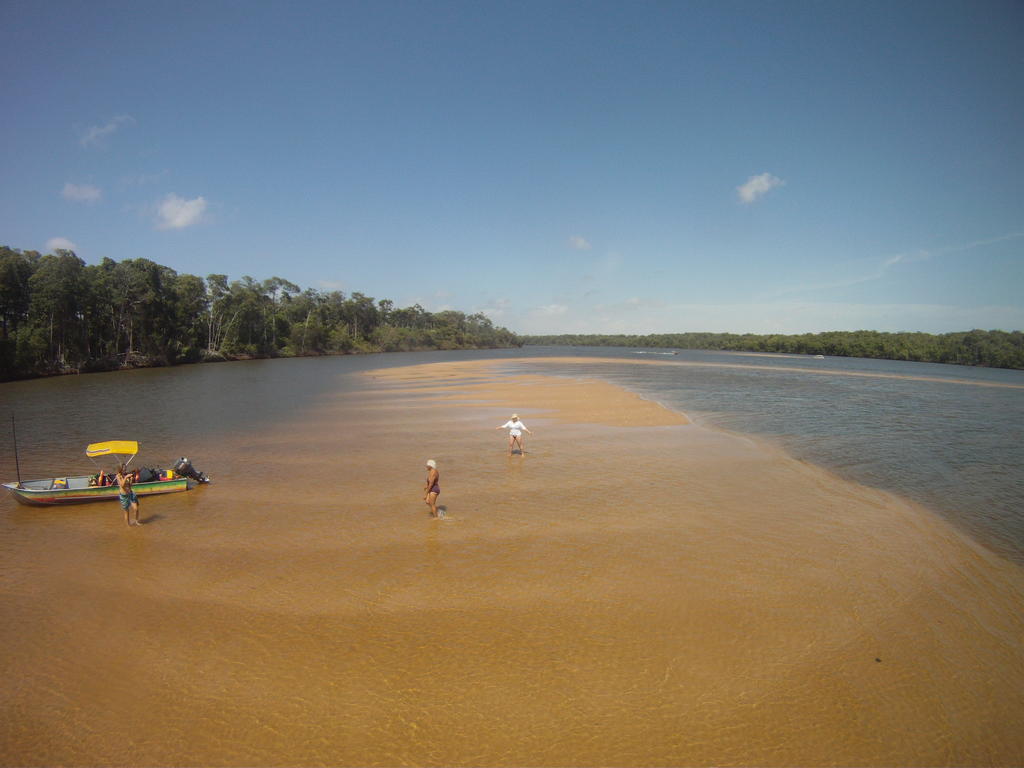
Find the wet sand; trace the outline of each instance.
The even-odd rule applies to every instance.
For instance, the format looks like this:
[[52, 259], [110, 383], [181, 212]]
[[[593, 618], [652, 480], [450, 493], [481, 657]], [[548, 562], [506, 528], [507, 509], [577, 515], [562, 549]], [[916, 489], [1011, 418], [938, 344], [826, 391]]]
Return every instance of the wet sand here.
[[[494, 362], [439, 364], [370, 372], [364, 389], [322, 399], [299, 424], [195, 448], [220, 475], [208, 489], [144, 502], [142, 530], [119, 527], [119, 509], [7, 510], [20, 541], [4, 535], [0, 677], [0, 759], [7, 765], [1018, 765], [1024, 763], [1024, 575], [925, 509], [795, 460], [769, 444], [692, 425], [684, 417], [606, 383], [540, 375], [518, 360], [514, 376]], [[446, 520], [430, 519], [421, 494], [427, 457], [438, 460]], [[525, 456], [507, 457], [505, 433], [494, 429], [516, 411], [531, 429]]]

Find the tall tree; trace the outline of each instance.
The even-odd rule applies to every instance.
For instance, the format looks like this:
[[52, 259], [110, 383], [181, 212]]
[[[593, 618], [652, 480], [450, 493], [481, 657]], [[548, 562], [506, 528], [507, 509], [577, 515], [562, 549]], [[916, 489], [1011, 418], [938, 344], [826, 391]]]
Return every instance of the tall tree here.
[[32, 252], [25, 253], [0, 245], [0, 333], [3, 339], [8, 339], [11, 332], [16, 331], [20, 323], [27, 319], [31, 302], [29, 280], [36, 269], [40, 258], [38, 253]]
[[83, 360], [80, 330], [81, 323], [80, 298], [82, 293], [84, 262], [69, 250], [58, 250], [56, 254], [44, 256], [28, 282], [32, 297], [30, 320], [38, 331], [45, 331], [45, 350], [37, 350], [43, 353], [41, 363], [61, 369], [74, 367]]

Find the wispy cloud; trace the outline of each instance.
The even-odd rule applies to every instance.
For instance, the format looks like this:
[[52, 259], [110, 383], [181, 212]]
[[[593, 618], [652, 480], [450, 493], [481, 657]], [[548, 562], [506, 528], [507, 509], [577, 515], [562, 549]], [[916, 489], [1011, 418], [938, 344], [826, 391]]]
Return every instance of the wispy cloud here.
[[445, 299], [452, 298], [452, 293], [442, 290], [438, 290], [429, 297], [421, 295], [409, 297], [403, 301], [402, 306], [409, 307], [418, 305], [429, 312], [441, 312], [456, 309]]
[[171, 193], [166, 196], [157, 206], [157, 228], [162, 230], [173, 229], [183, 229], [198, 223], [202, 218], [207, 206], [207, 201], [201, 196], [188, 200]]
[[949, 247], [936, 251], [936, 253], [942, 255], [950, 253], [955, 253], [972, 250], [976, 248], [1021, 238], [1024, 238], [1024, 232], [1012, 232], [1003, 235], [985, 239], [961, 245]]
[[569, 310], [568, 306], [561, 304], [555, 303], [536, 307], [530, 313], [540, 317], [550, 318], [565, 315]]
[[574, 250], [587, 251], [591, 250], [592, 246], [590, 242], [580, 235], [572, 235], [568, 241], [569, 247]]
[[897, 254], [875, 262], [864, 272], [843, 278], [812, 283], [802, 283], [783, 287], [769, 294], [774, 297], [806, 292], [818, 292], [845, 288], [882, 279], [897, 264], [909, 264], [928, 260], [932, 256], [926, 251], [922, 250], [913, 253]]
[[756, 176], [752, 176], [743, 184], [736, 188], [740, 201], [745, 204], [751, 204], [772, 190], [785, 184], [783, 180], [767, 172]]
[[624, 301], [608, 304], [599, 304], [594, 307], [595, 311], [600, 313], [613, 314], [624, 312], [635, 312], [641, 310], [648, 310], [664, 306], [664, 302], [658, 300], [648, 299], [644, 299], [634, 296]]
[[68, 239], [61, 237], [50, 238], [46, 243], [46, 250], [51, 253], [61, 250], [76, 251], [77, 249], [77, 245]]
[[911, 252], [897, 254], [878, 260], [874, 260], [862, 268], [859, 274], [833, 280], [824, 280], [812, 283], [805, 282], [783, 287], [767, 295], [772, 298], [807, 292], [817, 292], [845, 288], [883, 279], [897, 265], [907, 265], [927, 261], [933, 258], [962, 253], [988, 246], [1017, 239], [1024, 238], [1024, 232], [1012, 232], [1006, 234], [958, 245], [932, 249], [921, 249]]
[[76, 202], [94, 203], [99, 201], [102, 196], [101, 190], [94, 186], [85, 184], [80, 185], [68, 182], [64, 186], [61, 193], [65, 199]]
[[478, 310], [492, 319], [498, 320], [504, 317], [509, 311], [513, 305], [511, 300], [507, 298], [498, 298], [488, 301], [488, 302]]
[[80, 138], [80, 144], [84, 147], [97, 146], [101, 144], [105, 138], [113, 134], [123, 125], [136, 123], [135, 119], [129, 115], [120, 115], [113, 118], [105, 124], [90, 126]]

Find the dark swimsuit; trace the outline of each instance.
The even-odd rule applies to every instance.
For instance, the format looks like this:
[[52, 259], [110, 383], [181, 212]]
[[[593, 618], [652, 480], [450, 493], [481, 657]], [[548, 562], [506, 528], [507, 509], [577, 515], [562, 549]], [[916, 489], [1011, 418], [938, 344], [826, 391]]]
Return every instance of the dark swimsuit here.
[[438, 494], [440, 493], [439, 482], [439, 473], [437, 478], [428, 493], [433, 493]]

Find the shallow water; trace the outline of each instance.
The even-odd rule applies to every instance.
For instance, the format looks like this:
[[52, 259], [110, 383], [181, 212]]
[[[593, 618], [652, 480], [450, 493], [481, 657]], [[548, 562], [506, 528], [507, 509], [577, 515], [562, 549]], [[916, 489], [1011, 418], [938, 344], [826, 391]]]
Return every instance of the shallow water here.
[[[169, 461], [187, 450], [196, 435], [218, 435], [260, 430], [300, 414], [317, 394], [350, 386], [348, 374], [373, 368], [401, 366], [428, 361], [491, 359], [511, 361], [525, 357], [577, 357], [582, 361], [569, 366], [553, 362], [544, 369], [557, 374], [594, 376], [621, 385], [690, 415], [701, 423], [776, 440], [792, 454], [861, 483], [889, 490], [929, 506], [1005, 557], [1024, 562], [1024, 371], [862, 359], [683, 351], [674, 356], [644, 349], [532, 347], [521, 350], [410, 354], [267, 361], [157, 369], [12, 383], [0, 386], [1, 415], [17, 413], [24, 476], [46, 476], [68, 466], [91, 472], [94, 467], [79, 454], [85, 443], [100, 440], [122, 421], [135, 434], [145, 435], [145, 449], [153, 462]], [[5, 440], [0, 467], [4, 478], [14, 478], [13, 452]], [[620, 365], [581, 362], [594, 357], [621, 361]], [[636, 365], [654, 360], [664, 365]], [[127, 418], [113, 416], [127, 409]]]
[[[22, 469], [90, 467], [81, 452], [87, 441], [138, 436], [152, 464], [187, 453], [215, 482], [189, 493], [143, 500], [142, 529], [125, 529], [116, 504], [37, 510], [2, 502], [0, 520], [0, 759], [4, 764], [141, 765], [345, 765], [1019, 764], [1024, 757], [1018, 726], [1024, 711], [1024, 584], [1019, 566], [996, 557], [923, 509], [786, 457], [769, 445], [694, 425], [632, 428], [560, 421], [537, 404], [555, 402], [551, 385], [466, 369], [433, 380], [387, 381], [356, 375], [375, 367], [485, 355], [423, 355], [249, 363], [22, 383], [2, 391], [17, 406]], [[508, 458], [495, 427], [516, 407], [533, 430], [528, 456]], [[438, 458], [447, 520], [430, 521], [420, 498], [425, 457]], [[634, 377], [638, 371], [552, 362], [529, 370]], [[597, 410], [629, 411], [630, 403], [593, 396]], [[106, 414], [132, 403], [121, 423]]]
[[[551, 372], [591, 375], [620, 384], [690, 415], [700, 423], [777, 440], [792, 454], [856, 481], [898, 493], [932, 508], [1005, 557], [1024, 562], [1024, 371], [862, 359], [748, 355], [683, 350], [676, 357], [616, 348], [610, 353], [621, 365], [576, 363], [569, 370], [552, 363]], [[583, 357], [609, 352], [593, 348], [576, 351]], [[656, 359], [664, 365], [634, 365]], [[565, 348], [542, 348], [546, 354]]]

